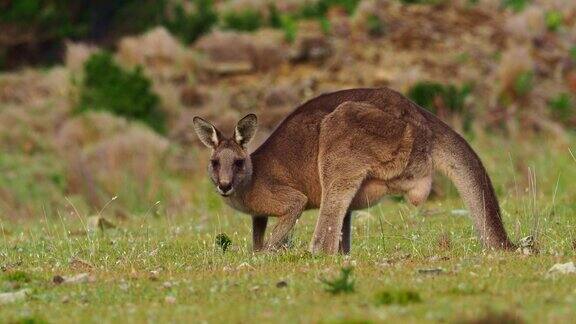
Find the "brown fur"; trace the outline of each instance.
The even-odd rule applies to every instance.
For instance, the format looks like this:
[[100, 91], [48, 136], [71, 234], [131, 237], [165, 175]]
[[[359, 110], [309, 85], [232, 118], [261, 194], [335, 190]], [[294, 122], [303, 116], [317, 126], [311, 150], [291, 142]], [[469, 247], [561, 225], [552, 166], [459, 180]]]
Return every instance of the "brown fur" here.
[[[464, 139], [436, 117], [393, 90], [384, 89], [350, 89], [322, 95], [305, 103], [288, 116], [259, 148], [248, 156], [245, 146], [255, 132], [255, 115], [249, 115], [239, 122], [233, 139], [227, 139], [209, 123], [195, 118], [195, 127], [202, 140], [213, 148], [212, 160], [221, 160], [218, 170], [211, 169], [212, 180], [220, 187], [219, 179], [224, 175], [234, 186], [225, 199], [231, 206], [253, 216], [253, 241], [255, 250], [280, 248], [302, 212], [307, 209], [321, 208], [310, 248], [313, 253], [348, 253], [350, 246], [350, 211], [374, 205], [386, 194], [405, 194], [409, 201], [418, 205], [425, 201], [431, 188], [433, 170], [437, 168], [451, 178], [469, 208], [481, 240], [486, 246], [496, 248], [512, 248], [502, 224], [498, 203], [489, 178], [480, 160]], [[263, 241], [268, 216], [280, 217], [267, 243]], [[229, 161], [246, 160], [244, 169], [235, 168]], [[211, 143], [210, 138], [217, 138], [217, 143]]]

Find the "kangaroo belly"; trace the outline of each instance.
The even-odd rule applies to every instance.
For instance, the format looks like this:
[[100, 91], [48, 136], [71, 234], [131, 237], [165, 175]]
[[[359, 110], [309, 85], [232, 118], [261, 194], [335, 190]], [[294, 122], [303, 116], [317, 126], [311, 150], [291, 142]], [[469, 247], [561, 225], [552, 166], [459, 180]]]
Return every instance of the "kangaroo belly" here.
[[390, 193], [389, 187], [387, 185], [384, 181], [376, 179], [369, 179], [364, 182], [354, 198], [351, 204], [351, 209], [361, 209], [369, 207], [374, 205], [378, 203], [385, 195]]

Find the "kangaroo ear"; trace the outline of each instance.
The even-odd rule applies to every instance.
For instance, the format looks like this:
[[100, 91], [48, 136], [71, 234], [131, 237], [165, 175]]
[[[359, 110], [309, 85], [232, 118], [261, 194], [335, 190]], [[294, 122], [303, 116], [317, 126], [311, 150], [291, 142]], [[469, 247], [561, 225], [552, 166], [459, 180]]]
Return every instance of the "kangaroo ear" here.
[[247, 147], [246, 146], [254, 136], [256, 132], [257, 128], [257, 116], [254, 114], [248, 114], [239, 121], [236, 126], [234, 133], [234, 138], [237, 143], [243, 147]]
[[217, 147], [221, 139], [221, 134], [212, 124], [201, 118], [196, 116], [193, 120], [194, 129], [201, 142], [208, 147], [213, 148], [213, 149]]

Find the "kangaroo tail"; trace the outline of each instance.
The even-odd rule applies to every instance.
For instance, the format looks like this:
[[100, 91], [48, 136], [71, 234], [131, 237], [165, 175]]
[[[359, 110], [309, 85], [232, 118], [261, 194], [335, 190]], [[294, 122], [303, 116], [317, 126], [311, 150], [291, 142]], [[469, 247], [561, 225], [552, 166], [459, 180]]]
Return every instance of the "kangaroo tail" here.
[[474, 222], [477, 233], [484, 245], [491, 248], [506, 249], [514, 249], [514, 244], [509, 240], [503, 225], [499, 205], [490, 179], [480, 159], [466, 141], [457, 133], [438, 119], [439, 123], [435, 125], [436, 133], [432, 151], [433, 165], [444, 174], [451, 179], [468, 208]]

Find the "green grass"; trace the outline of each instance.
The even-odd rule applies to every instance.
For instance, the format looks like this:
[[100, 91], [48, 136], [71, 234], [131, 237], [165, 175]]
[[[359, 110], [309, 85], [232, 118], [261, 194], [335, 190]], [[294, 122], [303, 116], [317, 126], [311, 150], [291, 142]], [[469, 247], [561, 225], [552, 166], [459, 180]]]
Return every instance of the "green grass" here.
[[[576, 215], [576, 162], [565, 147], [549, 147], [549, 141], [532, 139], [532, 145], [520, 145], [508, 139], [478, 137], [473, 144], [485, 161], [498, 192], [507, 229], [515, 242], [527, 235], [535, 235], [540, 251], [538, 255], [484, 251], [475, 236], [471, 220], [451, 213], [463, 207], [453, 188], [447, 190], [447, 197], [429, 200], [421, 209], [388, 200], [371, 209], [354, 215], [352, 255], [345, 257], [312, 256], [307, 251], [316, 218], [316, 211], [306, 212], [297, 225], [291, 249], [286, 252], [253, 254], [250, 250], [250, 219], [223, 206], [207, 182], [194, 200], [197, 208], [185, 215], [160, 217], [149, 214], [137, 215], [102, 233], [82, 234], [88, 216], [65, 212], [56, 218], [39, 217], [33, 221], [14, 223], [0, 222], [0, 293], [30, 288], [33, 294], [25, 301], [1, 306], [0, 321], [64, 323], [85, 322], [111, 323], [204, 321], [211, 322], [379, 322], [458, 321], [500, 314], [512, 314], [530, 322], [571, 322], [576, 312], [575, 275], [548, 277], [545, 272], [554, 264], [575, 261]], [[321, 281], [338, 279], [345, 267], [354, 267], [346, 282], [353, 282], [353, 293], [332, 295]], [[51, 281], [55, 275], [67, 276], [89, 271], [94, 280], [86, 283], [56, 285]], [[224, 232], [231, 242], [225, 252], [215, 241]], [[423, 273], [420, 269], [445, 269], [438, 274]], [[78, 264], [74, 259], [84, 260], [86, 265]]]

